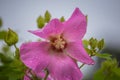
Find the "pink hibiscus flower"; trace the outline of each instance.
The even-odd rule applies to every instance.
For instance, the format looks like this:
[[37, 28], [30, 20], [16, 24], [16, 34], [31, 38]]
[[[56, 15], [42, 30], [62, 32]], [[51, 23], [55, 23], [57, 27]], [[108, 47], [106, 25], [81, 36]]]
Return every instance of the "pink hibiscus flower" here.
[[66, 21], [65, 22], [61, 22], [57, 19], [53, 19], [42, 29], [37, 30], [33, 31], [28, 31], [44, 39], [43, 41], [33, 42], [25, 43], [21, 45], [20, 50], [20, 57], [24, 64], [31, 69], [37, 73], [39, 73], [44, 70], [46, 69], [48, 70], [50, 75], [53, 79], [54, 80], [81, 80], [82, 78], [82, 73], [81, 73], [77, 64], [77, 61], [79, 61], [86, 64], [94, 64], [94, 62], [89, 56], [86, 52], [84, 48], [82, 43], [82, 39], [84, 35], [86, 32], [86, 27], [87, 25], [86, 18], [79, 9], [80, 8], [76, 8], [71, 17]]

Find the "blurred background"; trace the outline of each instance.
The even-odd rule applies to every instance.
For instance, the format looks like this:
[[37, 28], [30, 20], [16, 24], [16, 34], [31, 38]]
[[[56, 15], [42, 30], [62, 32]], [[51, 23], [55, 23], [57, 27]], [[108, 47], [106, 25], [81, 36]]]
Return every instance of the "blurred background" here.
[[[88, 15], [88, 25], [87, 32], [84, 38], [84, 39], [88, 39], [92, 37], [99, 39], [105, 38], [105, 44], [106, 42], [105, 48], [103, 52], [105, 52], [110, 53], [120, 61], [120, 0], [0, 0], [0, 19], [1, 17], [3, 21], [3, 25], [2, 29], [6, 30], [6, 29], [10, 28], [16, 31], [19, 35], [19, 42], [16, 46], [20, 46], [20, 44], [26, 41], [32, 40], [33, 41], [39, 38], [27, 32], [27, 30], [33, 30], [37, 29], [37, 25], [36, 20], [37, 19], [39, 15], [44, 15], [45, 11], [48, 10], [51, 14], [53, 19], [54, 18], [59, 18], [62, 16], [64, 16], [66, 20], [67, 19], [69, 18], [76, 7], [77, 7], [86, 15]], [[82, 68], [82, 70], [84, 73], [86, 77], [86, 79], [85, 80], [92, 78], [92, 76], [91, 76], [94, 72], [99, 66], [99, 60], [95, 58], [96, 62], [96, 65], [92, 66], [86, 66]], [[5, 43], [1, 41], [0, 44], [0, 46]]]

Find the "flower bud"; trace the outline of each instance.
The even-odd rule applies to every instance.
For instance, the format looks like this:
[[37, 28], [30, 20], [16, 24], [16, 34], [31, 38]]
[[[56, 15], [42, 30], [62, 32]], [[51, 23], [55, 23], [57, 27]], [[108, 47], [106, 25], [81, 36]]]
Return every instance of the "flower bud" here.
[[37, 20], [37, 24], [38, 28], [42, 28], [45, 24], [44, 18], [41, 16], [39, 16]]
[[97, 44], [99, 50], [103, 49], [104, 47], [104, 39], [102, 39], [98, 42], [98, 46]]
[[61, 22], [64, 22], [65, 20], [66, 19], [62, 16], [60, 19]]
[[10, 29], [7, 31], [5, 38], [4, 37], [4, 41], [10, 46], [16, 44], [18, 41], [18, 37], [17, 33]]
[[51, 17], [51, 15], [48, 10], [45, 12], [44, 18], [45, 16], [45, 22], [49, 23], [48, 22], [50, 21]]

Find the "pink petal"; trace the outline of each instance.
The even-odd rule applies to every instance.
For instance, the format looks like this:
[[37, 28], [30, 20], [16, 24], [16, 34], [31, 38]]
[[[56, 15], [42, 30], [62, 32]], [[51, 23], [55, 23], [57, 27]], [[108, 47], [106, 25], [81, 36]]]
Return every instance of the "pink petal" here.
[[79, 9], [80, 8], [76, 8], [72, 15], [68, 20], [69, 21], [64, 22], [64, 25], [65, 29], [63, 33], [64, 37], [65, 38], [69, 41], [74, 41], [79, 40], [83, 37], [86, 32], [87, 24], [86, 18]]
[[30, 78], [26, 76], [24, 76], [24, 80], [30, 80]]
[[49, 44], [46, 42], [31, 42], [27, 43], [22, 44], [21, 48], [20, 46], [20, 57], [24, 64], [31, 69], [34, 70], [38, 67], [40, 68], [38, 70], [40, 71], [45, 68], [46, 68], [47, 64], [48, 66], [49, 60], [49, 55], [48, 57], [49, 50], [48, 52], [49, 48], [48, 50], [49, 46]]
[[[36, 76], [38, 76], [36, 77], [40, 79], [40, 80], [45, 77], [45, 72], [42, 71], [38, 73], [34, 72], [31, 72]], [[24, 76], [24, 80], [31, 80], [31, 76], [32, 76], [30, 72], [26, 72], [26, 75]], [[52, 80], [52, 77], [51, 79], [50, 74], [47, 79], [48, 80]]]
[[45, 27], [42, 28], [44, 29], [41, 29], [33, 31], [28, 31], [42, 38], [46, 38], [45, 39], [55, 35], [60, 34], [62, 33], [63, 29], [62, 23], [57, 19], [55, 19], [51, 20]]
[[51, 62], [48, 67], [48, 69], [50, 73], [54, 80], [81, 80], [82, 78], [82, 74], [79, 69], [77, 65], [69, 56], [65, 55], [66, 56], [54, 56], [51, 61]]
[[[37, 73], [37, 76], [41, 78], [45, 78], [46, 73], [42, 71], [42, 72]], [[48, 75], [47, 80], [53, 80], [50, 75]]]
[[72, 42], [68, 43], [66, 51], [68, 55], [77, 60], [83, 63], [88, 64], [94, 64], [94, 62], [89, 56], [85, 50], [82, 44], [82, 41], [77, 41], [79, 42]]

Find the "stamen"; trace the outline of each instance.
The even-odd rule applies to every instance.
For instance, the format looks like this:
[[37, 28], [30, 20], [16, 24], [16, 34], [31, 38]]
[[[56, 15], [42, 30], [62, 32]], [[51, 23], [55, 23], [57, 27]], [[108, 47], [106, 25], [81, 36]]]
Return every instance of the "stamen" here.
[[61, 36], [62, 35], [58, 35], [58, 36], [55, 37], [57, 38], [52, 39], [51, 43], [54, 48], [58, 50], [63, 50], [65, 48], [66, 42]]

